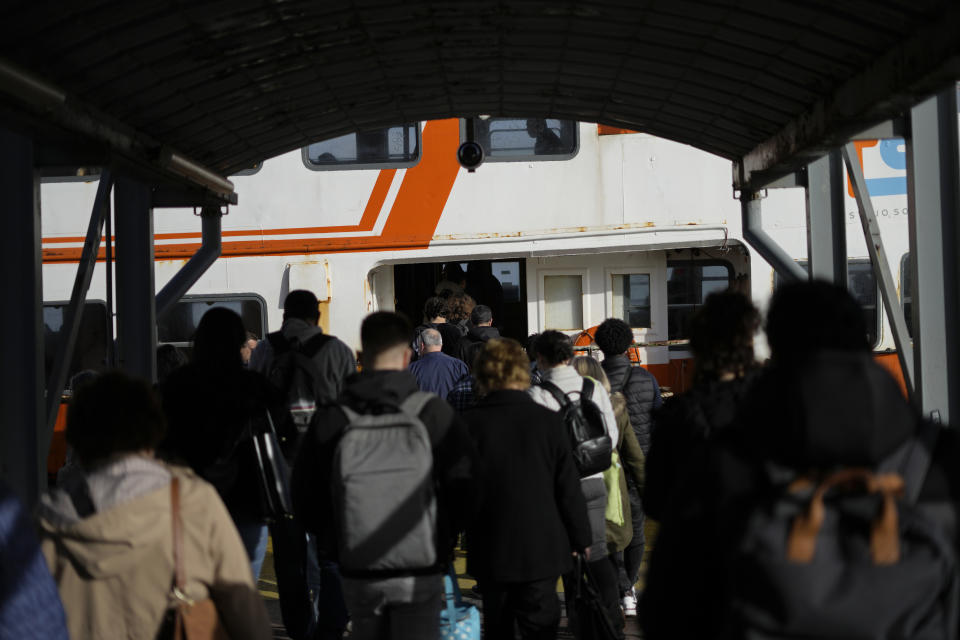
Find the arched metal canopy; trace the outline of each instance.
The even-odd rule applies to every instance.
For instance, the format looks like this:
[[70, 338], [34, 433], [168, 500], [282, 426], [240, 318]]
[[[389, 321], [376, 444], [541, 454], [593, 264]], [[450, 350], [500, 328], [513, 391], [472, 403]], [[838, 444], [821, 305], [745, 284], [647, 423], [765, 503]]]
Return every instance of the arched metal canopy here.
[[32, 127], [80, 132], [123, 156], [148, 164], [173, 151], [224, 175], [308, 143], [355, 130], [426, 119], [473, 115], [544, 115], [623, 126], [689, 144], [738, 162], [738, 184], [784, 172], [856, 131], [902, 111], [926, 93], [960, 74], [960, 5], [951, 0], [739, 1], [674, 0], [549, 2], [533, 1], [383, 2], [373, 1], [243, 0], [146, 3], [107, 0], [75, 3], [26, 3], [7, 8], [0, 29], [0, 118], [24, 118]]
[[[689, 144], [734, 161], [733, 184], [743, 192], [743, 237], [781, 272], [800, 271], [763, 233], [756, 190], [773, 182], [806, 185], [810, 273], [842, 281], [846, 272], [842, 174], [835, 149], [872, 126], [895, 119], [904, 129], [870, 130], [871, 138], [903, 132], [908, 156], [911, 261], [918, 406], [931, 415], [960, 417], [960, 259], [960, 194], [956, 80], [960, 77], [960, 4], [955, 0], [616, 0], [553, 1], [200, 0], [159, 2], [90, 0], [72, 3], [5, 3], [0, 28], [0, 187], [5, 233], [0, 235], [0, 272], [5, 275], [12, 313], [0, 314], [0, 358], [10, 365], [0, 381], [0, 471], [31, 501], [44, 486], [44, 459], [65, 371], [60, 365], [44, 385], [38, 170], [41, 175], [89, 166], [104, 168], [70, 305], [76, 309], [85, 296], [113, 189], [117, 245], [117, 327], [120, 365], [149, 379], [155, 374], [153, 208], [204, 205], [204, 250], [194, 258], [205, 265], [219, 252], [219, 203], [236, 199], [225, 176], [307, 143], [353, 131], [430, 119], [479, 115], [548, 116], [620, 126]], [[175, 298], [204, 267], [190, 262], [179, 275], [191, 272], [160, 301]], [[895, 290], [887, 277], [882, 292], [888, 314], [899, 313]], [[878, 247], [874, 272], [890, 274]], [[866, 236], [872, 214], [860, 205]], [[59, 363], [71, 352], [69, 338], [60, 348]], [[900, 359], [909, 360], [905, 336]]]

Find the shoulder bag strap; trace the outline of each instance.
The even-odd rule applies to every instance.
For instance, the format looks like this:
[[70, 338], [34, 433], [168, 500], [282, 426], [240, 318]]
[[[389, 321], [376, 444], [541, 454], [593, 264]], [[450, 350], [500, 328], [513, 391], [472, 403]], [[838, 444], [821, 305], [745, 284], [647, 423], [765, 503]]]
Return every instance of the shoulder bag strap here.
[[581, 393], [581, 400], [585, 400], [590, 401], [592, 397], [593, 391], [595, 386], [593, 380], [588, 377], [583, 377], [583, 383]]
[[547, 380], [542, 380], [539, 384], [539, 386], [549, 392], [559, 404], [562, 409], [572, 402], [563, 391], [555, 384]]
[[179, 478], [174, 476], [171, 481], [171, 514], [173, 538], [173, 554], [175, 577], [173, 594], [176, 599], [182, 603], [191, 604], [185, 593], [185, 575], [183, 562], [183, 537], [180, 506]]

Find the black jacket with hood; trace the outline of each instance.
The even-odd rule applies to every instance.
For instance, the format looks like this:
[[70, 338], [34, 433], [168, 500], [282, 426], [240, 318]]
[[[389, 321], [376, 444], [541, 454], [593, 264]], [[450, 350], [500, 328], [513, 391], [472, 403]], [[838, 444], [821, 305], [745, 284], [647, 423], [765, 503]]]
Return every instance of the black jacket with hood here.
[[[292, 473], [291, 488], [295, 511], [306, 529], [317, 536], [319, 550], [329, 558], [336, 559], [338, 548], [334, 508], [331, 492], [334, 455], [348, 418], [337, 404], [348, 406], [359, 414], [395, 413], [406, 398], [418, 390], [416, 378], [407, 371], [364, 371], [349, 378], [337, 403], [318, 410], [300, 448]], [[445, 401], [438, 397], [429, 401], [419, 416], [426, 428], [431, 440], [438, 511], [438, 558], [451, 559], [457, 533], [463, 530], [475, 513], [478, 503], [477, 456], [476, 449], [461, 418]]]

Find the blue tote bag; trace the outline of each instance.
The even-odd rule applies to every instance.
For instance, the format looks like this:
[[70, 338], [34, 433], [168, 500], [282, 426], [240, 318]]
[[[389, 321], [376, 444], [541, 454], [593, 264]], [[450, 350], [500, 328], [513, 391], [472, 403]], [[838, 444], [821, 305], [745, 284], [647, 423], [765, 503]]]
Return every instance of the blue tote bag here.
[[480, 617], [478, 609], [474, 606], [464, 603], [456, 578], [452, 570], [444, 576], [445, 596], [446, 607], [440, 612], [440, 640], [480, 640], [481, 636]]

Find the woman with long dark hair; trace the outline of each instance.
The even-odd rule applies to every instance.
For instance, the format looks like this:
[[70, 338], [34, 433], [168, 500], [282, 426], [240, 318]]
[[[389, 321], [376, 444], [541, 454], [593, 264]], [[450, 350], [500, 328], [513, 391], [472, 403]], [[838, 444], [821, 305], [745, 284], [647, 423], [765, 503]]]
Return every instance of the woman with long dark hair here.
[[248, 443], [248, 428], [252, 419], [261, 418], [266, 410], [278, 401], [272, 388], [263, 376], [244, 367], [241, 351], [248, 337], [239, 314], [225, 308], [214, 307], [204, 314], [194, 336], [192, 362], [172, 372], [161, 388], [163, 407], [170, 430], [160, 449], [164, 456], [184, 462], [216, 488], [233, 518], [250, 558], [254, 577], [258, 575], [266, 549], [267, 531], [255, 461]]
[[713, 611], [700, 611], [696, 617], [685, 614], [690, 602], [701, 602], [706, 607], [722, 606], [722, 599], [715, 592], [719, 573], [717, 541], [712, 535], [718, 516], [706, 497], [711, 483], [705, 470], [715, 440], [729, 430], [756, 376], [753, 339], [760, 326], [760, 315], [748, 298], [737, 291], [713, 293], [691, 319], [689, 327], [690, 345], [694, 355], [694, 385], [688, 392], [667, 400], [655, 415], [651, 446], [646, 462], [646, 482], [643, 504], [646, 513], [661, 524], [647, 576], [646, 585], [640, 604], [641, 623], [646, 637], [656, 638], [691, 637], [709, 637], [720, 615]]

